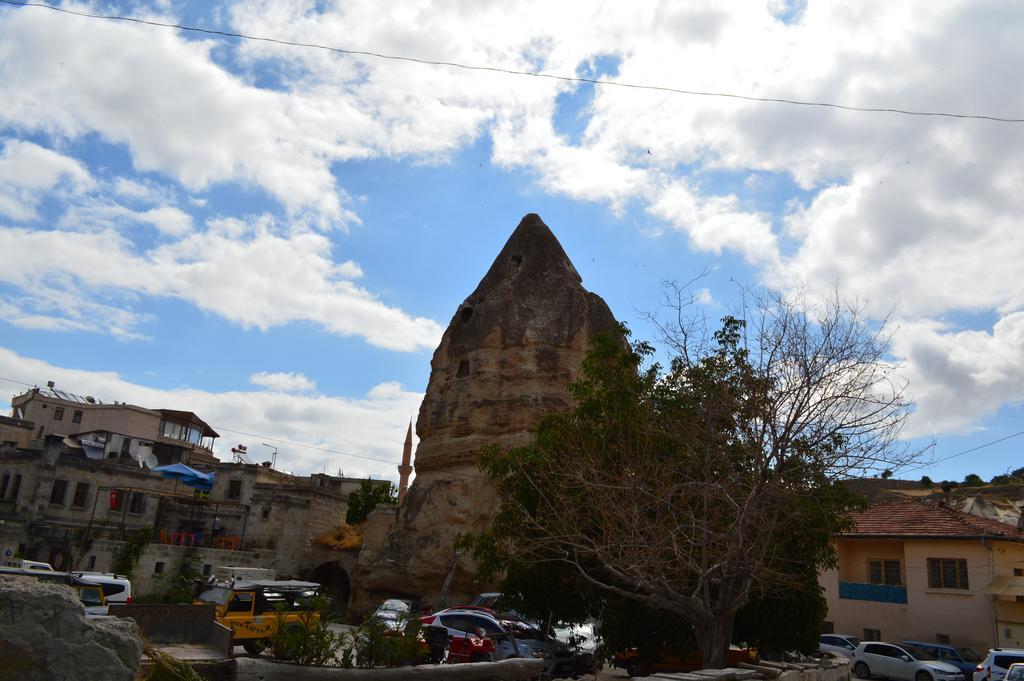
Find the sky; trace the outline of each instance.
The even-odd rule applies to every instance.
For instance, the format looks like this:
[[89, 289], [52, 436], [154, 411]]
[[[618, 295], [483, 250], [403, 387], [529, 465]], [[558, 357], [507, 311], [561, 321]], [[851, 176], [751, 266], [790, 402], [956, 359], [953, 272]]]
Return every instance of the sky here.
[[[439, 336], [524, 214], [538, 212], [562, 243], [585, 282], [639, 338], [657, 339], [645, 315], [658, 312], [666, 281], [696, 281], [695, 298], [712, 319], [733, 311], [744, 286], [841, 297], [862, 302], [871, 320], [893, 324], [892, 360], [900, 362], [916, 406], [904, 433], [913, 446], [935, 442], [917, 467], [896, 476], [960, 479], [971, 471], [986, 478], [1022, 466], [1024, 375], [1023, 123], [857, 112], [512, 75], [227, 37], [3, 4], [0, 14], [0, 383], [10, 396], [53, 379], [58, 388], [103, 399], [194, 411], [220, 431], [219, 453], [241, 442], [258, 454], [277, 446], [280, 469], [395, 479], [406, 428], [417, 411]], [[379, 54], [689, 90], [877, 107], [1023, 118], [1024, 6], [1002, 0], [866, 2], [516, 2], [382, 3], [358, 0], [62, 2], [60, 7]]]

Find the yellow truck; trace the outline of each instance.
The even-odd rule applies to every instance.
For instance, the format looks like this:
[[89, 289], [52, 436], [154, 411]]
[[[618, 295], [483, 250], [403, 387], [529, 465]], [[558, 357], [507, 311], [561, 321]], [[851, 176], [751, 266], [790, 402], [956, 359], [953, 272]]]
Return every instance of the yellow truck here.
[[212, 583], [193, 601], [198, 604], [214, 604], [216, 608], [216, 621], [232, 629], [236, 643], [241, 644], [249, 654], [259, 654], [266, 646], [266, 639], [273, 637], [277, 631], [279, 624], [284, 627], [299, 627], [319, 621], [319, 613], [311, 609], [310, 600], [319, 595], [320, 585], [316, 583], [291, 580], [232, 580], [227, 582]]

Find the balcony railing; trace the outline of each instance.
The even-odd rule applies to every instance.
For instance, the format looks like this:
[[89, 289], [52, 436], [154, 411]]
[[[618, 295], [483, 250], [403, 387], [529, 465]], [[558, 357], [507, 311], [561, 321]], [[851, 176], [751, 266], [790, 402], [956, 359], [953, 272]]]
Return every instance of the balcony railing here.
[[844, 599], [889, 603], [907, 604], [907, 590], [905, 586], [900, 586], [860, 583], [839, 581], [839, 598]]

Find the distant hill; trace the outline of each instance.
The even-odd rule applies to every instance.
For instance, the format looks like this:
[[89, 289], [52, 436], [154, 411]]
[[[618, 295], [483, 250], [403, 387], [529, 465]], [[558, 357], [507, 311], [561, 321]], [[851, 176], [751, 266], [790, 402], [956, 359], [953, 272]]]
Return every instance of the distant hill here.
[[1016, 526], [1021, 516], [1024, 505], [1024, 483], [955, 487], [947, 494], [937, 484], [927, 486], [918, 481], [875, 478], [856, 478], [843, 481], [848, 490], [867, 498], [872, 503], [890, 500], [904, 499], [910, 497], [938, 502], [944, 500], [950, 507], [976, 515]]

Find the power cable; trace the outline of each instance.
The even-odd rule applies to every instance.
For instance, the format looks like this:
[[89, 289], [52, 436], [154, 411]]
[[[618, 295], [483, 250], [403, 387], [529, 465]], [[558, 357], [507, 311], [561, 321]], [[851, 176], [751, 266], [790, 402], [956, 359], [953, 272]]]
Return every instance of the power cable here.
[[322, 44], [294, 41], [145, 19], [122, 15], [93, 13], [58, 7], [43, 3], [0, 0], [3, 4], [19, 7], [42, 8], [57, 12], [88, 18], [134, 23], [144, 25], [239, 39], [277, 44], [284, 46], [324, 50], [340, 54], [414, 63], [432, 66], [444, 66], [459, 69], [547, 79], [569, 82], [652, 91], [691, 96], [726, 98], [761, 103], [769, 103], [826, 108], [865, 113], [888, 113], [910, 116], [984, 120], [1002, 123], [1024, 123], [1024, 119], [981, 114], [913, 110], [891, 107], [866, 107], [827, 102], [800, 100], [777, 97], [762, 97], [725, 92], [693, 90], [663, 86], [625, 82], [482, 65], [476, 65], [336, 47]]
[[918, 465], [900, 470], [901, 474], [916, 470], [929, 468], [939, 463], [988, 447], [1019, 436], [1024, 435], [1024, 431], [1020, 431], [1001, 438], [972, 447], [938, 459], [935, 459], [927, 463]]

